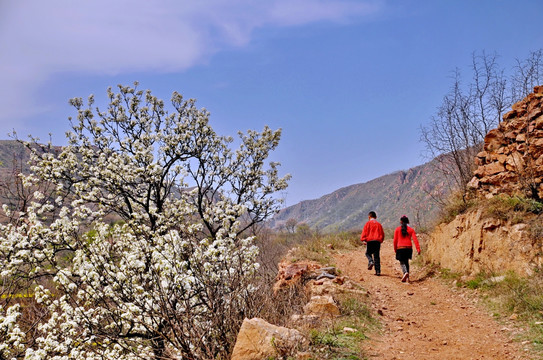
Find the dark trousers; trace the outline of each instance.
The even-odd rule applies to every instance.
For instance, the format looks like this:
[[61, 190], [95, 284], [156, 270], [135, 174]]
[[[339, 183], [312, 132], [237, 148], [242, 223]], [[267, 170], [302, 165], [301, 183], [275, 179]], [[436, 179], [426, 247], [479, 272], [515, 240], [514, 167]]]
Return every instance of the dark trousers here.
[[400, 249], [397, 249], [396, 254], [396, 259], [399, 260], [401, 268], [403, 273], [409, 273], [410, 268], [409, 263], [409, 261], [412, 257], [413, 252], [412, 248], [404, 248]]
[[381, 244], [379, 241], [375, 240], [373, 241], [367, 241], [366, 255], [369, 264], [374, 264], [376, 273], [380, 274], [381, 269], [380, 264], [380, 250]]

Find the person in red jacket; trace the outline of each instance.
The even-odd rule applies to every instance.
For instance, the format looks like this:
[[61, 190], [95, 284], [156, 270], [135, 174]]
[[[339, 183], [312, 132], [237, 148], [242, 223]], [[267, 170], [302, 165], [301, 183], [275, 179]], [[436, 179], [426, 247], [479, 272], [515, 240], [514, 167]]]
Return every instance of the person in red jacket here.
[[368, 222], [364, 225], [363, 230], [361, 234], [361, 241], [367, 243], [366, 255], [368, 262], [368, 270], [371, 270], [375, 265], [375, 272], [377, 276], [380, 276], [381, 271], [380, 260], [380, 250], [381, 244], [384, 239], [384, 233], [382, 225], [376, 220], [377, 216], [374, 211], [370, 211], [368, 215]]
[[396, 255], [396, 259], [399, 260], [403, 274], [401, 281], [404, 282], [409, 281], [409, 261], [412, 257], [413, 252], [412, 245], [412, 240], [415, 244], [417, 252], [420, 256], [421, 249], [414, 229], [407, 225], [410, 223], [408, 217], [404, 215], [400, 218], [401, 225], [395, 229], [393, 244]]

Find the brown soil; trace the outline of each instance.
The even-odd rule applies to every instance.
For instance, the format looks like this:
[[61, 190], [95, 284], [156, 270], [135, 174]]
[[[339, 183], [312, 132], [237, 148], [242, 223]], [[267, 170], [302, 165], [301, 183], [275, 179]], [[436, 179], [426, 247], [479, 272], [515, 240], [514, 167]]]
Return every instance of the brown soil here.
[[369, 334], [370, 339], [365, 341], [365, 354], [371, 359], [463, 359], [530, 359], [527, 351], [522, 345], [512, 340], [512, 327], [498, 323], [478, 305], [476, 296], [470, 296], [468, 292], [446, 285], [439, 279], [426, 276], [424, 271], [411, 263], [410, 283], [402, 283], [399, 262], [395, 259], [391, 241], [385, 241], [381, 249], [381, 259], [382, 275], [378, 277], [374, 275], [374, 270], [367, 270], [367, 260], [364, 254], [365, 248], [353, 252], [338, 254], [335, 258], [337, 266], [346, 276], [361, 283], [370, 293], [371, 305], [383, 325], [381, 329]]

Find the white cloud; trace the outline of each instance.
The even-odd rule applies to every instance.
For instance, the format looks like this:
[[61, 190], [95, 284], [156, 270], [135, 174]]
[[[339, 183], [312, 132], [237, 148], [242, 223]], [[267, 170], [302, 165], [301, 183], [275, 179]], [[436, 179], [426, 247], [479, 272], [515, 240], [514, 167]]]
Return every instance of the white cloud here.
[[29, 95], [54, 74], [64, 72], [81, 72], [87, 74], [120, 74], [124, 72], [143, 71], [171, 72], [184, 70], [207, 59], [216, 52], [228, 47], [245, 45], [250, 41], [253, 29], [266, 26], [285, 26], [302, 25], [318, 21], [331, 21], [340, 22], [371, 13], [378, 8], [375, 2], [328, 0], [269, 0], [265, 1], [243, 0], [209, 0], [189, 1], [167, 0], [156, 1], [138, 0], [102, 0], [84, 1], [62, 0], [22, 0], [0, 3], [0, 73], [4, 74], [0, 87], [0, 124], [34, 114], [45, 109], [29, 105]]

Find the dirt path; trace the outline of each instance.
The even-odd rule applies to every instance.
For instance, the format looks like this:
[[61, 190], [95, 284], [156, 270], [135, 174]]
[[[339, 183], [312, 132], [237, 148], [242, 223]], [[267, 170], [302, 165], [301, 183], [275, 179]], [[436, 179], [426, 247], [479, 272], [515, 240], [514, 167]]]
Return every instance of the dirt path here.
[[384, 241], [381, 251], [382, 276], [378, 277], [374, 275], [374, 271], [367, 270], [367, 261], [364, 254], [365, 248], [354, 252], [336, 255], [336, 263], [343, 273], [354, 280], [359, 280], [370, 293], [374, 310], [381, 315], [381, 320], [384, 325], [382, 331], [369, 335], [370, 339], [366, 341], [366, 352], [370, 359], [399, 359], [403, 360], [422, 359], [529, 359], [528, 353], [523, 350], [521, 344], [511, 341], [508, 328], [498, 324], [461, 291], [456, 291], [431, 278], [420, 279], [422, 272], [412, 265], [411, 274], [411, 283], [407, 284], [400, 281], [401, 273], [399, 262], [395, 259], [391, 241]]

